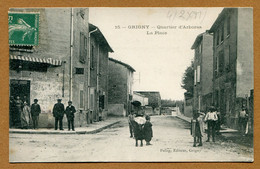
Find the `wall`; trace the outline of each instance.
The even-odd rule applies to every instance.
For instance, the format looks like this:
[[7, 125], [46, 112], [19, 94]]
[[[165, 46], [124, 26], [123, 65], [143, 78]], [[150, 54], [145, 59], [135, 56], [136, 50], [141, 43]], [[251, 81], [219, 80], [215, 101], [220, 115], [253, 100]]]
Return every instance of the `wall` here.
[[[104, 95], [105, 99], [104, 100], [104, 108], [102, 112], [102, 119], [105, 119], [107, 115], [108, 111], [108, 52], [107, 47], [103, 45], [101, 40], [96, 36], [98, 36], [95, 32], [91, 34], [91, 46], [94, 46], [93, 55], [94, 56], [92, 62], [93, 62], [92, 66], [90, 70], [90, 78], [91, 76], [90, 82], [90, 86], [95, 89], [94, 98], [94, 112], [93, 118], [95, 119], [96, 117], [96, 121], [98, 121], [99, 103], [99, 96]], [[89, 54], [92, 55], [92, 53]]]
[[[54, 118], [52, 113], [41, 113], [39, 116], [39, 128], [54, 128], [55, 126], [55, 118]], [[87, 125], [87, 119], [86, 114], [77, 112], [76, 114], [75, 112], [74, 122], [74, 126], [75, 128], [80, 127], [86, 127]], [[68, 127], [68, 125], [66, 115], [64, 115], [63, 122], [63, 126], [66, 130]]]
[[[72, 92], [72, 96], [71, 100], [73, 101], [73, 105], [78, 109], [82, 110], [85, 112], [87, 109], [87, 89], [88, 83], [87, 85], [88, 73], [88, 66], [87, 62], [84, 63], [80, 62], [80, 48], [81, 44], [80, 39], [80, 33], [83, 32], [84, 36], [88, 38], [88, 31], [89, 33], [88, 26], [88, 9], [86, 8], [73, 8], [73, 18], [74, 22], [73, 33], [73, 54], [72, 59], [73, 67]], [[76, 74], [75, 72], [75, 68], [84, 68], [84, 74]], [[83, 107], [80, 108], [80, 90], [83, 90]], [[84, 18], [80, 15], [81, 11], [85, 13]], [[87, 60], [87, 54], [84, 59]]]
[[108, 103], [111, 104], [127, 104], [127, 68], [120, 64], [109, 60], [109, 73], [108, 96], [109, 94]]
[[[65, 8], [53, 9], [47, 8], [45, 9], [20, 9], [12, 10], [10, 11], [36, 12], [40, 12], [39, 42], [39, 46], [35, 46], [33, 53], [13, 51], [10, 51], [10, 53], [15, 55], [19, 54], [33, 57], [42, 58], [49, 58], [58, 59], [64, 61], [69, 62], [69, 55], [70, 25], [70, 12], [69, 8]], [[68, 64], [63, 64], [62, 66], [56, 67], [48, 67], [47, 72], [25, 71], [18, 72], [11, 70], [9, 74], [10, 79], [31, 80], [30, 97], [30, 102], [33, 103], [33, 99], [37, 98], [42, 108], [42, 112], [47, 113], [52, 111], [52, 108], [57, 98], [62, 97], [62, 88], [63, 74], [62, 72], [64, 68], [65, 72], [64, 81], [65, 81], [64, 88], [67, 89], [69, 88], [69, 75], [68, 77], [69, 68]], [[68, 90], [65, 90], [64, 100], [68, 102]]]
[[[39, 42], [39, 45], [34, 47], [32, 53], [15, 51], [10, 51], [10, 54], [17, 55], [22, 55], [40, 58], [51, 58], [61, 60], [63, 61], [62, 66], [49, 66], [46, 71], [42, 72], [34, 71], [24, 71], [18, 72], [11, 69], [9, 74], [10, 79], [23, 80], [30, 80], [30, 102], [33, 103], [33, 99], [37, 98], [42, 110], [42, 112], [39, 123], [41, 127], [52, 124], [52, 111], [54, 105], [57, 101], [57, 98], [62, 98], [62, 102], [66, 107], [69, 100], [70, 80], [70, 38], [71, 8], [35, 8], [33, 9], [11, 9], [11, 11], [30, 12], [40, 12]], [[73, 47], [73, 69], [76, 67], [80, 67], [85, 69], [84, 75], [77, 75], [73, 74], [72, 98], [73, 104], [77, 110], [77, 114], [79, 114], [79, 89], [81, 85], [84, 90], [86, 87], [87, 72], [86, 65], [79, 62], [79, 52], [80, 48], [79, 33], [82, 31], [88, 34], [88, 9], [74, 8], [73, 16], [74, 18], [74, 27], [73, 36], [74, 40]], [[85, 11], [85, 19], [83, 20], [79, 14], [80, 9]], [[79, 126], [84, 124], [83, 120], [77, 121], [75, 117], [75, 124]], [[86, 117], [86, 112], [84, 109], [80, 116]], [[84, 102], [86, 102], [87, 94], [85, 90], [85, 97]], [[62, 92], [64, 86], [64, 97]], [[47, 119], [51, 122], [46, 122]]]
[[133, 93], [133, 99], [131, 100], [135, 101], [139, 101], [140, 102], [142, 106], [148, 105], [148, 98], [141, 95], [137, 93]]
[[[247, 8], [230, 8], [223, 18], [217, 29], [218, 29], [222, 32], [221, 26], [224, 25], [224, 38], [223, 42], [218, 45], [216, 43], [216, 29], [214, 32], [214, 66], [216, 63], [219, 51], [224, 51], [224, 63], [225, 67], [222, 75], [216, 75], [214, 71], [214, 94], [213, 96], [215, 105], [220, 108], [221, 116], [221, 122], [229, 127], [238, 129], [238, 113], [241, 108], [242, 101], [245, 94], [249, 94], [250, 91], [253, 87], [253, 41], [252, 37], [253, 33], [252, 26], [252, 10]], [[228, 17], [230, 17], [230, 35], [227, 34], [227, 25]], [[217, 98], [217, 91], [219, 94]]]
[[213, 84], [212, 80], [213, 78], [213, 36], [207, 33], [203, 35], [202, 46], [203, 46], [202, 48], [201, 73], [201, 80], [202, 90], [201, 92], [202, 96], [206, 95], [212, 92]]
[[249, 96], [250, 94], [250, 90], [254, 88], [254, 72], [253, 65], [254, 67], [253, 58], [253, 8], [239, 8], [238, 11], [238, 19], [237, 50], [237, 67], [236, 65], [237, 71], [237, 85], [236, 89], [237, 93], [237, 97], [245, 97], [245, 95]]
[[148, 105], [150, 106], [154, 104], [155, 105], [157, 106], [155, 107], [161, 107], [161, 97], [159, 92], [152, 92], [146, 91], [148, 92], [144, 91], [136, 91], [136, 92], [141, 94], [142, 95], [143, 95], [148, 98]]
[[192, 107], [193, 103], [193, 99], [187, 99], [189, 100], [184, 100], [184, 115], [187, 117], [193, 117], [193, 105]]
[[114, 115], [115, 116], [126, 116], [125, 106], [122, 104], [108, 104], [108, 116]]

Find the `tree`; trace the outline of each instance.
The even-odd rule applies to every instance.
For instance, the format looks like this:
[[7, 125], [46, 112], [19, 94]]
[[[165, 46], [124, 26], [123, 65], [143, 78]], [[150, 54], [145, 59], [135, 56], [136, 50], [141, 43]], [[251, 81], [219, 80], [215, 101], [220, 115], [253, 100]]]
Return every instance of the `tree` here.
[[175, 100], [173, 100], [169, 99], [171, 100], [163, 99], [161, 101], [161, 107], [175, 107], [176, 105], [176, 104]]
[[193, 95], [194, 79], [194, 62], [192, 61], [190, 66], [188, 66], [183, 75], [182, 82], [182, 83], [181, 87], [186, 90], [186, 94], [187, 94], [192, 97]]

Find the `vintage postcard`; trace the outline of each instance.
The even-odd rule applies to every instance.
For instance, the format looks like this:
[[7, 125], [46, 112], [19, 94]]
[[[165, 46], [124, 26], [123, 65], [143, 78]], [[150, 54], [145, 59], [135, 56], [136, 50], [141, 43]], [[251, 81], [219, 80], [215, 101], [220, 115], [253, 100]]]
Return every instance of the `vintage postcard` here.
[[254, 86], [253, 23], [253, 8], [245, 7], [241, 8], [209, 7], [192, 8], [158, 7], [82, 7], [78, 8], [10, 8], [8, 12], [9, 48], [9, 163], [38, 162], [254, 162]]

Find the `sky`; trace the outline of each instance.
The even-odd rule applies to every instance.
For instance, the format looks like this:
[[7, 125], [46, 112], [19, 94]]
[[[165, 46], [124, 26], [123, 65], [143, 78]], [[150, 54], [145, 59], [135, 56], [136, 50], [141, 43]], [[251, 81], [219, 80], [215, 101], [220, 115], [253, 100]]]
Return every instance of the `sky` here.
[[133, 91], [159, 91], [162, 99], [183, 100], [185, 90], [181, 88], [182, 77], [185, 70], [191, 63], [194, 56], [194, 51], [190, 48], [198, 35], [210, 29], [223, 8], [142, 8], [112, 8], [108, 7], [104, 8], [89, 8], [89, 21], [99, 28], [114, 51], [115, 52], [109, 54], [109, 57], [119, 60], [130, 65], [135, 69]]

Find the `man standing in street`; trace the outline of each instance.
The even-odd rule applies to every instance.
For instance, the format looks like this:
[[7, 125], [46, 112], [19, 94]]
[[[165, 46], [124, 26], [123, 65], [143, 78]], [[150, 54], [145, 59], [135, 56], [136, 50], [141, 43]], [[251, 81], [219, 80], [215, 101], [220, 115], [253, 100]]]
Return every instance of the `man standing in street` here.
[[132, 109], [131, 114], [129, 114], [128, 119], [130, 134], [130, 138], [134, 137], [133, 136], [133, 123], [135, 115], [134, 117], [134, 112]]
[[215, 141], [215, 134], [216, 126], [216, 122], [218, 119], [217, 113], [215, 111], [215, 107], [213, 106], [211, 106], [209, 110], [211, 110], [206, 114], [205, 119], [206, 123], [207, 121], [208, 127], [208, 138], [206, 142], [209, 142], [210, 140], [210, 135], [212, 135], [212, 139], [214, 143]]
[[53, 108], [53, 115], [55, 118], [55, 130], [57, 130], [58, 126], [58, 122], [59, 124], [59, 129], [62, 130], [63, 130], [63, 126], [62, 122], [64, 114], [64, 104], [61, 103], [61, 100], [63, 99], [57, 99], [57, 102], [59, 102], [55, 104]]
[[34, 102], [31, 106], [31, 113], [33, 124], [33, 128], [35, 129], [39, 128], [38, 127], [39, 114], [41, 113], [41, 109], [39, 104], [37, 102], [39, 101], [36, 99], [34, 99]]
[[76, 111], [75, 107], [72, 105], [72, 101], [69, 101], [65, 111], [66, 113], [68, 124], [68, 131], [70, 131], [70, 127], [73, 131], [75, 131], [74, 128], [74, 114]]

